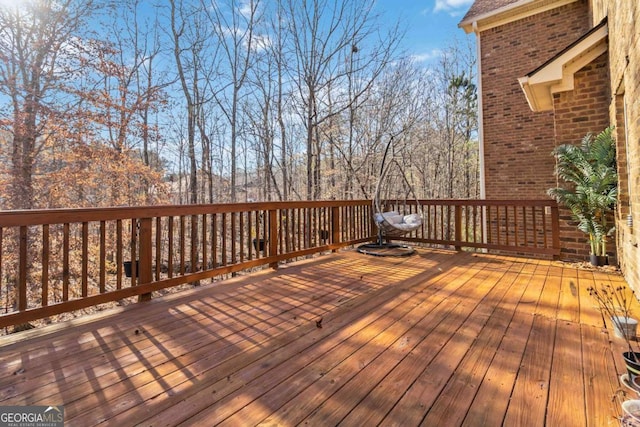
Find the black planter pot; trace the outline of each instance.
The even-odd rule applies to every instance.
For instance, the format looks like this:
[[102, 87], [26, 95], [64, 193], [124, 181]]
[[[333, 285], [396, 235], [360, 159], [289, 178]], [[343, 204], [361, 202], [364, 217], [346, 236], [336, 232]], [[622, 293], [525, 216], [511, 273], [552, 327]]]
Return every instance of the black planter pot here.
[[329, 239], [329, 231], [327, 230], [319, 230], [319, 236], [321, 240], [325, 241]]
[[[623, 352], [623, 358], [624, 358], [630, 384], [634, 384], [634, 381], [637, 376], [640, 376], [640, 352]], [[635, 355], [635, 360], [632, 356], [632, 354]]]
[[608, 256], [606, 255], [602, 256], [598, 256], [594, 254], [590, 254], [590, 261], [591, 265], [596, 266], [603, 266], [608, 265]]
[[[132, 261], [124, 261], [123, 264], [124, 272], [126, 277], [132, 277]], [[139, 274], [139, 262], [140, 261], [136, 260], [136, 274]]]
[[254, 238], [252, 241], [254, 249], [257, 251], [264, 251], [265, 241], [264, 239], [260, 239]]

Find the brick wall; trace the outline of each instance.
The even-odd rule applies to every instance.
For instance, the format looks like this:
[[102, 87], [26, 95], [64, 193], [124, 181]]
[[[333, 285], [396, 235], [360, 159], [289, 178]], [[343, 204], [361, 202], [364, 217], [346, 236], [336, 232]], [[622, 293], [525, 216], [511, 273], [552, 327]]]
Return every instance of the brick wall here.
[[[610, 123], [616, 125], [620, 182], [620, 198], [616, 216], [617, 257], [626, 279], [635, 290], [640, 292], [640, 101], [640, 30], [640, 1], [582, 0], [565, 6], [482, 32], [480, 36], [483, 115], [484, 115], [485, 185], [487, 198], [546, 198], [546, 190], [556, 185], [553, 173], [554, 161], [550, 154], [556, 144], [556, 132], [553, 112], [537, 113], [531, 112], [516, 80], [536, 68], [598, 23], [608, 14], [609, 38], [608, 67], [602, 57], [579, 72], [576, 91], [557, 95], [553, 101], [558, 115], [557, 143], [576, 142], [588, 131], [599, 132]], [[579, 257], [588, 252], [584, 237], [575, 233], [575, 228], [565, 213], [561, 229], [565, 257]], [[592, 108], [584, 103], [596, 105], [605, 104], [608, 109], [608, 120], [604, 118], [600, 108]], [[627, 226], [627, 214], [632, 216], [634, 226]], [[608, 92], [603, 92], [602, 83], [606, 77]], [[608, 68], [608, 77], [603, 72]]]
[[582, 35], [591, 28], [589, 12], [586, 0], [582, 0], [565, 6], [495, 28], [480, 32], [481, 51], [482, 97], [484, 125], [485, 175], [486, 197], [508, 199], [547, 198], [546, 190], [555, 186], [554, 163], [551, 153], [554, 147], [554, 135], [553, 112], [535, 113], [530, 110], [517, 79], [534, 70], [548, 59]]
[[[556, 144], [578, 144], [587, 133], [597, 134], [609, 126], [609, 106], [610, 96], [608, 62], [608, 55], [604, 54], [574, 74], [574, 90], [554, 94], [554, 106], [556, 137]], [[589, 254], [589, 246], [585, 243], [587, 239], [585, 234], [576, 229], [576, 225], [571, 219], [571, 215], [565, 208], [560, 211], [561, 217], [561, 236], [562, 258], [569, 259], [586, 259]], [[615, 235], [610, 240], [607, 250], [613, 254], [615, 250]]]
[[610, 96], [608, 62], [607, 54], [605, 53], [574, 74], [574, 90], [554, 94], [554, 106], [556, 133], [556, 141], [558, 145], [565, 144], [578, 144], [587, 133], [598, 134], [609, 126], [609, 108]]
[[[640, 55], [640, 5], [638, 1], [591, 0], [592, 21], [594, 24], [605, 18], [604, 14], [608, 12], [609, 42], [610, 83], [611, 98], [608, 103], [611, 123], [616, 124], [616, 130], [620, 180], [619, 187], [621, 194], [616, 224], [618, 259], [626, 280], [636, 292], [640, 292], [640, 119]], [[630, 212], [633, 219], [633, 227], [627, 226], [627, 216]], [[626, 121], [625, 118], [625, 102], [626, 104]]]

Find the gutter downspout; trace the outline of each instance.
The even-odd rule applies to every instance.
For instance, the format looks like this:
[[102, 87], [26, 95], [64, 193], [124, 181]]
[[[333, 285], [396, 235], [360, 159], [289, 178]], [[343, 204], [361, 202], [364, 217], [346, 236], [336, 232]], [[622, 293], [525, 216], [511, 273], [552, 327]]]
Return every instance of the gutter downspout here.
[[[480, 33], [478, 29], [477, 21], [474, 21], [472, 25], [473, 32], [476, 36], [477, 75], [478, 123], [479, 170], [480, 200], [486, 199], [486, 189], [485, 166], [484, 134], [483, 111], [482, 84], [482, 61], [481, 40]], [[483, 206], [482, 213], [482, 229], [483, 243], [488, 243], [487, 228], [487, 215], [486, 206]]]
[[474, 21], [472, 25], [473, 31], [476, 36], [477, 75], [477, 90], [478, 104], [478, 132], [479, 154], [479, 173], [480, 195], [480, 199], [486, 199], [486, 187], [484, 149], [484, 136], [483, 109], [482, 86], [482, 69], [481, 42], [480, 33], [478, 29], [477, 21]]

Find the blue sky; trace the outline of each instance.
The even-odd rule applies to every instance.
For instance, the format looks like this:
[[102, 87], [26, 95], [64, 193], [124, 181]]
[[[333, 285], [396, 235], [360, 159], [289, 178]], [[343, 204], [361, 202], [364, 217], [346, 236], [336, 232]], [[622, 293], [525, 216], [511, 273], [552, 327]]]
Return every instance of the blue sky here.
[[432, 62], [437, 56], [439, 51], [451, 44], [455, 38], [462, 39], [469, 37], [474, 38], [473, 34], [467, 36], [457, 25], [472, 4], [474, 0], [376, 0], [376, 6], [388, 20], [393, 21], [400, 19], [405, 26], [406, 33], [404, 47], [409, 53], [426, 62]]

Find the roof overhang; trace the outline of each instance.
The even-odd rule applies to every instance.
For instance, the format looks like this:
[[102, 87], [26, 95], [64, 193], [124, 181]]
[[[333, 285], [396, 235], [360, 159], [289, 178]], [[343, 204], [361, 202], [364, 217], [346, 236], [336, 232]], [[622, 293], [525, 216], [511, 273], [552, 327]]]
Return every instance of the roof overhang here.
[[588, 64], [607, 51], [608, 47], [607, 39], [608, 31], [608, 24], [604, 21], [594, 28], [567, 48], [560, 52], [540, 67], [527, 75], [518, 79], [521, 87], [525, 94], [528, 104], [534, 112], [553, 110], [553, 94], [574, 89], [574, 74]]
[[467, 33], [479, 32], [503, 25], [522, 19], [578, 1], [579, 0], [520, 0], [489, 12], [473, 16], [466, 18], [457, 25]]

